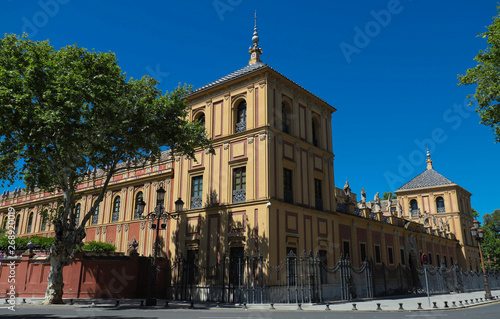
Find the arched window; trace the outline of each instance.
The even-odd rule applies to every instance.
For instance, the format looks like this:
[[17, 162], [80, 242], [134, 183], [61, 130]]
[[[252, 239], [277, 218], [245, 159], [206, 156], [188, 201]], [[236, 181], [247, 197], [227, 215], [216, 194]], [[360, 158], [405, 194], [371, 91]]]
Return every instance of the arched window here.
[[31, 233], [33, 220], [33, 213], [30, 213], [28, 218], [27, 233]]
[[237, 108], [235, 132], [237, 133], [241, 132], [246, 131], [246, 124], [247, 108], [246, 101], [241, 101], [238, 106]]
[[417, 215], [418, 217], [418, 204], [416, 200], [414, 199], [410, 201], [411, 210], [411, 214], [413, 215]]
[[319, 121], [315, 118], [313, 118], [312, 121], [312, 141], [313, 145], [318, 147], [320, 142], [319, 141], [319, 131], [320, 133], [319, 125]]
[[43, 218], [42, 216], [41, 231], [43, 231], [41, 232], [46, 231], [47, 222], [47, 218], [45, 215]]
[[100, 205], [97, 205], [97, 206], [93, 215], [92, 216], [91, 224], [94, 225], [96, 225], [98, 223], [98, 219], [99, 215]]
[[20, 221], [20, 215], [17, 215], [15, 225], [15, 234], [18, 234]]
[[116, 222], [119, 220], [120, 208], [120, 198], [121, 197], [117, 196], [114, 201], [113, 206], [112, 217], [111, 222]]
[[436, 200], [437, 210], [438, 213], [444, 213], [445, 211], [445, 203], [443, 198], [442, 197], [438, 197]]
[[282, 103], [282, 131], [285, 133], [290, 134], [290, 113], [288, 108], [286, 104], [284, 103]]
[[205, 127], [205, 115], [204, 113], [200, 113], [202, 114], [198, 116], [196, 121], [202, 126]]
[[138, 208], [138, 202], [143, 200], [143, 192], [138, 192], [136, 196], [135, 202], [134, 219], [139, 219], [142, 217], [139, 215]]
[[81, 209], [81, 205], [79, 202], [76, 206], [75, 211], [75, 226], [78, 226], [79, 224], [80, 215]]

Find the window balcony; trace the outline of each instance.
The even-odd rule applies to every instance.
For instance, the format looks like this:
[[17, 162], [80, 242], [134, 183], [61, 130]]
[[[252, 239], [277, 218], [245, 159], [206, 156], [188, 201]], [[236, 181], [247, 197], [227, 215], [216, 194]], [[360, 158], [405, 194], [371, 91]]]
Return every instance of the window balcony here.
[[337, 211], [343, 213], [347, 213], [347, 208], [345, 204], [343, 203], [337, 203]]
[[195, 209], [203, 207], [202, 206], [202, 196], [194, 196], [192, 197], [191, 198], [191, 209]]
[[411, 212], [412, 216], [419, 216], [420, 210], [418, 209], [411, 209]]
[[246, 131], [246, 121], [241, 121], [243, 122], [236, 123], [235, 130], [236, 133], [242, 132]]
[[112, 220], [110, 221], [114, 222], [117, 222], [119, 219], [119, 211], [117, 212], [114, 211], [112, 214]]
[[437, 212], [440, 213], [445, 213], [446, 212], [445, 207], [437, 207]]
[[323, 210], [323, 200], [320, 198], [315, 198], [315, 206], [317, 210]]
[[286, 190], [285, 188], [284, 193], [284, 200], [285, 202], [293, 204], [293, 191], [289, 190]]
[[246, 189], [239, 189], [237, 190], [233, 190], [233, 198], [232, 202], [235, 203], [245, 202], [246, 200]]

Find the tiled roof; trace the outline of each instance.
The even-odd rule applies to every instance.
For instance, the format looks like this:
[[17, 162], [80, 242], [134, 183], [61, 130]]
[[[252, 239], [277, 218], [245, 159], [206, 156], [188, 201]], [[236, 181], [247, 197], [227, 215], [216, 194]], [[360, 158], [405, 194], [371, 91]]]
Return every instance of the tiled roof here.
[[192, 91], [190, 95], [194, 94], [221, 84], [245, 75], [260, 69], [267, 68], [272, 70], [282, 76], [309, 93], [313, 95], [319, 100], [326, 104], [328, 104], [326, 101], [320, 98], [298, 84], [292, 80], [288, 78], [265, 63], [261, 62], [257, 62], [246, 66], [223, 77], [207, 84]]
[[267, 64], [260, 62], [258, 62], [251, 65], [248, 65], [217, 80], [209, 83], [203, 86], [192, 91], [192, 94], [196, 93], [228, 81], [252, 72], [258, 69], [263, 68], [267, 66]]
[[420, 188], [436, 186], [443, 185], [456, 185], [456, 184], [442, 175], [437, 172], [433, 169], [428, 169], [423, 172], [399, 188], [398, 190], [407, 190]]

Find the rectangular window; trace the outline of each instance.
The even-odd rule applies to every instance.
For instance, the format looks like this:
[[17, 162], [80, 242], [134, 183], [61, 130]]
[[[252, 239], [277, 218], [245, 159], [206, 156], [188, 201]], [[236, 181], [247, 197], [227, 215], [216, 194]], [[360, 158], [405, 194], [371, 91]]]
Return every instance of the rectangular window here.
[[246, 201], [246, 167], [238, 167], [240, 168], [235, 168], [233, 171], [233, 203], [244, 202]]
[[381, 263], [381, 254], [380, 247], [379, 245], [375, 245], [375, 259], [376, 263]]
[[401, 264], [404, 265], [406, 264], [405, 254], [403, 249], [400, 250], [401, 258]]
[[343, 250], [344, 258], [349, 258], [350, 260], [350, 245], [349, 241], [343, 241]]
[[323, 210], [322, 188], [322, 181], [318, 179], [314, 179], [315, 195], [315, 205], [316, 209], [321, 210]]
[[293, 203], [293, 188], [292, 175], [292, 171], [288, 169], [284, 168], [283, 171], [284, 191], [284, 201], [288, 203]]
[[453, 257], [451, 255], [450, 258], [451, 267], [453, 267], [454, 263]]
[[446, 267], [448, 267], [447, 260], [447, 258], [444, 254], [443, 259], [445, 268]]
[[441, 265], [440, 255], [438, 253], [436, 256], [437, 261], [436, 259], [436, 265], [439, 266]]
[[361, 263], [363, 263], [366, 259], [366, 244], [364, 243], [360, 243], [360, 251]]
[[196, 176], [192, 178], [192, 182], [191, 203], [191, 209], [201, 208], [202, 206], [202, 201], [203, 181], [203, 176]]
[[433, 263], [432, 259], [432, 255], [430, 252], [428, 255], [429, 263], [429, 265], [432, 265]]
[[390, 265], [394, 264], [393, 253], [393, 249], [392, 247], [388, 247], [388, 257], [389, 261], [388, 261]]

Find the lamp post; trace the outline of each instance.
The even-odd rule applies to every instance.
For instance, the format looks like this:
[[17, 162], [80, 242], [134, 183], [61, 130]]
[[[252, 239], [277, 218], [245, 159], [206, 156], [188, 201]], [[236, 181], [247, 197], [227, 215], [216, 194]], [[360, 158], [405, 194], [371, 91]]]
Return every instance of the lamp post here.
[[157, 203], [154, 211], [144, 216], [143, 215], [146, 204], [141, 198], [138, 202], [137, 207], [138, 213], [141, 217], [141, 219], [147, 219], [152, 221], [151, 228], [156, 231], [154, 246], [153, 259], [151, 273], [151, 279], [149, 292], [149, 296], [146, 300], [146, 306], [156, 306], [157, 303], [155, 295], [156, 291], [156, 285], [158, 266], [156, 265], [159, 246], [158, 241], [160, 226], [162, 230], [166, 229], [166, 221], [172, 219], [179, 219], [179, 214], [183, 209], [184, 202], [179, 198], [175, 203], [175, 214], [165, 211], [163, 205], [166, 192], [163, 187], [163, 183], [160, 183], [160, 187], [157, 191]]
[[491, 299], [492, 296], [490, 290], [489, 291], [488, 279], [485, 268], [484, 260], [482, 251], [481, 246], [481, 242], [483, 242], [484, 238], [484, 231], [481, 229], [479, 229], [480, 224], [479, 221], [475, 220], [473, 222], [473, 227], [471, 227], [471, 234], [473, 238], [475, 238], [478, 244], [480, 255], [481, 260], [484, 279], [485, 299]]

